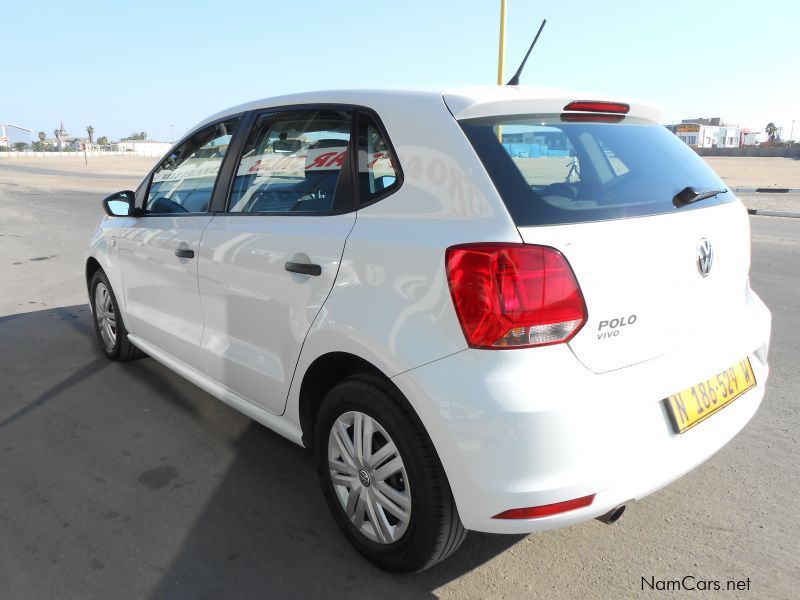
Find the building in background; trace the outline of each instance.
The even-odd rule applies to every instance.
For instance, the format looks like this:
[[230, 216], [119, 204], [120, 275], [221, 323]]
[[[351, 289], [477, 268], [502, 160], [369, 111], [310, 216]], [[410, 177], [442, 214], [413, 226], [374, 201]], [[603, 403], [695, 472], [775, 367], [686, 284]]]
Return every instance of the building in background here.
[[170, 143], [147, 140], [125, 140], [113, 143], [111, 147], [112, 151], [131, 152], [141, 154], [163, 155], [173, 146]]
[[12, 147], [17, 143], [21, 142], [30, 145], [31, 141], [31, 130], [8, 124], [0, 124], [0, 146], [5, 147]]
[[686, 119], [677, 124], [665, 126], [671, 131], [682, 141], [691, 147], [700, 148], [736, 148], [742, 146], [755, 144], [757, 133], [736, 125], [723, 123], [720, 117], [706, 118]]
[[753, 131], [747, 128], [742, 128], [740, 134], [740, 146], [754, 146], [758, 144], [758, 137], [761, 132], [759, 131]]

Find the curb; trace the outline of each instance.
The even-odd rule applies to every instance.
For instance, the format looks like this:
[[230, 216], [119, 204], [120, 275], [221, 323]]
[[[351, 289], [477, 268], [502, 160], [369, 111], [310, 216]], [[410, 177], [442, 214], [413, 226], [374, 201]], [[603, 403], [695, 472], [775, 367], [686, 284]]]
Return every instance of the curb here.
[[740, 187], [732, 188], [733, 193], [800, 193], [800, 188], [772, 188]]
[[769, 210], [757, 209], [746, 209], [749, 215], [763, 216], [780, 217], [796, 218], [800, 218], [800, 213], [796, 212], [782, 211]]

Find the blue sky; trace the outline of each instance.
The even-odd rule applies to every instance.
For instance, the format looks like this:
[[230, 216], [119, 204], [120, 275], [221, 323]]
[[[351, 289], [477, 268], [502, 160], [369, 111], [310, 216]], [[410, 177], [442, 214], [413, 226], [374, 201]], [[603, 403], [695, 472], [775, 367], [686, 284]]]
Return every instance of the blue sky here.
[[[85, 134], [85, 125], [94, 124], [96, 137], [104, 135], [115, 139], [134, 131], [147, 131], [151, 139], [169, 140], [171, 123], [176, 137], [204, 117], [230, 105], [267, 96], [307, 90], [346, 87], [447, 87], [495, 82], [500, 0], [371, 2], [356, 0], [294, 0], [287, 2], [195, 2], [141, 1], [127, 2], [0, 0], [0, 120], [51, 134], [61, 118], [71, 135]], [[549, 21], [522, 78], [522, 83], [573, 88], [639, 98], [662, 105], [667, 120], [713, 115], [757, 130], [774, 120], [788, 137], [792, 119], [796, 119], [794, 138], [800, 139], [800, 2], [792, 0], [588, 1], [553, 2], [508, 0], [507, 78], [517, 66], [543, 17]]]

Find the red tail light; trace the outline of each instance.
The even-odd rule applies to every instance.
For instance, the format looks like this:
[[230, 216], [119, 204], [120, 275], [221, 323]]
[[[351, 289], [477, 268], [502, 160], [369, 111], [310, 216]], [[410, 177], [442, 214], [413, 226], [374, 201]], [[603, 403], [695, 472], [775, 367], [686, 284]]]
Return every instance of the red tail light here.
[[509, 509], [491, 518], [497, 519], [524, 519], [539, 518], [549, 516], [566, 512], [591, 505], [595, 497], [595, 493], [591, 495], [566, 501], [540, 506], [523, 508]]
[[629, 113], [630, 106], [625, 103], [602, 101], [585, 101], [584, 100], [571, 102], [565, 106], [563, 110], [568, 111], [625, 114]]
[[471, 347], [499, 349], [537, 346], [566, 342], [574, 336], [586, 321], [586, 310], [583, 297], [572, 270], [563, 255], [557, 250], [549, 247], [519, 244], [487, 243], [455, 246], [448, 249], [446, 255], [447, 272], [454, 305], [467, 341]]

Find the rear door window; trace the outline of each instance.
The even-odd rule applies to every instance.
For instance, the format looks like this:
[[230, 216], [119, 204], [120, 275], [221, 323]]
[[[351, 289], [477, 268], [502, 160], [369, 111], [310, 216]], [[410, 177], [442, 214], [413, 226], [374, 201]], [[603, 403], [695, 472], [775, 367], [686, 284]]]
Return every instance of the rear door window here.
[[604, 220], [689, 210], [732, 201], [733, 194], [726, 192], [698, 203], [676, 208], [672, 201], [675, 195], [689, 185], [698, 191], [725, 190], [726, 186], [701, 158], [661, 125], [628, 118], [622, 123], [562, 122], [559, 116], [526, 116], [481, 118], [461, 121], [462, 127], [519, 227]]
[[352, 195], [339, 184], [341, 174], [348, 163], [348, 153], [352, 123], [352, 111], [332, 109], [303, 109], [262, 114], [258, 117], [247, 142], [235, 174], [227, 211], [235, 213], [323, 213], [348, 209], [352, 204]]

